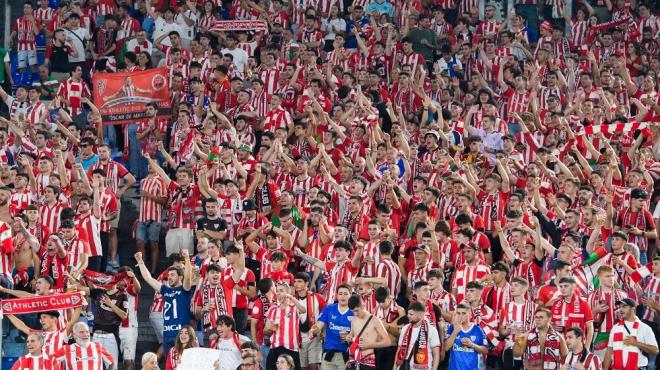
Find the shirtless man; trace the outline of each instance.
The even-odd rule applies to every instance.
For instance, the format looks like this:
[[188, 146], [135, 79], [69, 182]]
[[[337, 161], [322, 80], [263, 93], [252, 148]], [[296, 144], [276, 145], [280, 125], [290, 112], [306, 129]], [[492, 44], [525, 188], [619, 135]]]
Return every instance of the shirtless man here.
[[40, 268], [40, 260], [37, 254], [40, 248], [39, 241], [27, 230], [28, 220], [26, 214], [21, 214], [14, 218], [12, 229], [14, 248], [13, 256], [14, 268], [12, 272], [12, 276], [14, 283], [14, 287], [19, 290], [32, 290], [31, 285], [34, 277], [37, 276]]
[[377, 319], [365, 309], [360, 296], [353, 295], [349, 298], [348, 307], [353, 311], [354, 315], [353, 320], [351, 320], [351, 331], [345, 340], [349, 343], [352, 343], [349, 348], [349, 354], [356, 363], [356, 367], [365, 370], [376, 370], [375, 354], [374, 349], [387, 347], [391, 345], [390, 337], [381, 321]]
[[390, 339], [390, 346], [375, 351], [376, 355], [376, 362], [385, 364], [394, 363], [400, 329], [399, 319], [406, 315], [405, 309], [398, 305], [387, 287], [382, 286], [375, 289], [375, 296], [377, 304], [375, 315], [382, 323], [389, 335]]
[[12, 218], [9, 206], [10, 204], [10, 200], [12, 193], [11, 189], [5, 186], [0, 186], [0, 221], [4, 222], [8, 224], [12, 224]]

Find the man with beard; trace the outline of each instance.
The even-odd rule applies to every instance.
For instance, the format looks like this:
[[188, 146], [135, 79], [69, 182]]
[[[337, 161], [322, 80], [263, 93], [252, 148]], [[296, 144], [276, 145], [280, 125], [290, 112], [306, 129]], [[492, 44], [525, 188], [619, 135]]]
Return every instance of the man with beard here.
[[658, 354], [658, 344], [651, 328], [640, 320], [636, 314], [636, 302], [629, 298], [626, 298], [615, 303], [622, 318], [621, 322], [615, 325], [611, 330], [607, 351], [603, 363], [603, 369], [607, 370], [612, 369], [616, 370], [625, 369], [644, 369], [649, 365], [649, 356], [654, 356]]
[[76, 343], [65, 345], [54, 354], [54, 358], [58, 361], [64, 363], [66, 369], [71, 370], [83, 368], [90, 370], [104, 370], [104, 365], [109, 369], [114, 369], [116, 365], [116, 360], [101, 343], [95, 343], [90, 341], [90, 331], [88, 325], [83, 322], [77, 322], [73, 327], [73, 336]]
[[48, 370], [56, 370], [60, 367], [55, 363], [53, 358], [42, 352], [44, 340], [40, 335], [34, 333], [27, 336], [26, 347], [28, 351], [28, 354], [21, 357], [15, 362], [11, 369], [12, 370], [27, 370], [31, 369]]
[[[36, 238], [30, 234], [26, 227], [28, 223], [26, 214], [22, 214], [15, 218], [12, 227], [13, 238], [9, 239], [13, 244], [13, 256], [10, 257], [10, 261], [13, 257], [13, 267], [12, 276], [15, 289], [30, 291], [30, 284], [34, 276], [35, 268], [39, 266], [39, 258], [37, 254], [40, 248], [40, 244]], [[0, 226], [1, 227], [6, 227], [6, 223]]]
[[601, 366], [601, 362], [599, 358], [587, 348], [585, 347], [584, 340], [584, 334], [582, 330], [578, 328], [571, 328], [567, 330], [565, 337], [568, 353], [560, 370], [578, 369], [591, 370], [600, 370]]
[[198, 240], [203, 237], [206, 237], [213, 240], [225, 240], [228, 225], [226, 221], [219, 216], [218, 211], [218, 200], [215, 198], [209, 198], [205, 200], [205, 216], [197, 221], [196, 237]]
[[[202, 287], [198, 289], [194, 297], [195, 311], [195, 315], [196, 319], [201, 320], [205, 335], [208, 336], [210, 330], [216, 328], [218, 324], [218, 318], [224, 315], [233, 316], [232, 309], [232, 300], [231, 289], [227, 289], [227, 286], [220, 280], [221, 274], [221, 270], [218, 265], [212, 264], [206, 268], [206, 280]], [[237, 269], [232, 276], [233, 279], [239, 279], [243, 271], [242, 269]]]
[[406, 362], [410, 362], [410, 368], [429, 370], [433, 369], [437, 369], [441, 358], [440, 353], [440, 349], [442, 345], [437, 330], [434, 325], [425, 318], [425, 307], [419, 301], [411, 304], [408, 310], [408, 314], [409, 324], [404, 325], [401, 330], [398, 343], [399, 346], [395, 358], [395, 368], [402, 365]]
[[480, 356], [488, 353], [488, 345], [485, 333], [473, 322], [470, 307], [466, 304], [462, 303], [458, 305], [451, 324], [447, 329], [448, 337], [444, 346], [446, 352], [450, 352], [449, 370], [470, 369], [475, 369], [480, 368], [481, 363]]

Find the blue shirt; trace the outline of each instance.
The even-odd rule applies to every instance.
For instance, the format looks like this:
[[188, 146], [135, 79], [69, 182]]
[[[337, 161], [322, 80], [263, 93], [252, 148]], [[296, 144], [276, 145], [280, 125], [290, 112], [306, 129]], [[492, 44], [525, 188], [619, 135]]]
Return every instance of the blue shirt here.
[[329, 305], [322, 311], [318, 321], [325, 323], [325, 340], [323, 344], [323, 349], [328, 350], [344, 352], [348, 350], [348, 343], [341, 340], [340, 333], [350, 333], [351, 329], [351, 322], [349, 318], [353, 316], [353, 312], [346, 306], [346, 312], [340, 313], [338, 303]]
[[99, 158], [97, 154], [94, 154], [94, 155], [87, 159], [82, 159], [82, 157], [80, 157], [75, 161], [78, 163], [82, 163], [83, 168], [86, 172], [91, 166], [99, 161]]
[[390, 17], [392, 17], [394, 13], [394, 8], [392, 4], [387, 1], [382, 2], [384, 3], [379, 3], [376, 1], [371, 1], [373, 2], [369, 3], [365, 11], [366, 14], [370, 14], [375, 11], [379, 13], [379, 15], [386, 14]]
[[[461, 338], [468, 338], [475, 344], [481, 346], [487, 346], [487, 340], [485, 334], [481, 328], [477, 325], [473, 325], [467, 332], [462, 330], [457, 335], [452, 348], [449, 365], [449, 370], [455, 370], [478, 369], [480, 356], [478, 352], [472, 348], [464, 347], [461, 343]], [[454, 330], [454, 326], [450, 325], [447, 330], [447, 338], [450, 337]]]
[[164, 284], [161, 286], [160, 293], [164, 296], [163, 317], [164, 321], [163, 334], [166, 337], [175, 337], [182, 327], [190, 324], [190, 307], [192, 296], [195, 290], [191, 289], [188, 291], [184, 290], [183, 286], [180, 286], [173, 288]]

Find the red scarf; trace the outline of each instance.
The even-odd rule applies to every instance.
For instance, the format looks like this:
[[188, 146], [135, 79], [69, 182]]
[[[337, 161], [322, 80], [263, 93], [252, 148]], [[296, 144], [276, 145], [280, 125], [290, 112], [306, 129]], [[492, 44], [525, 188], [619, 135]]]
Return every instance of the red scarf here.
[[[623, 342], [624, 338], [624, 332], [618, 332], [613, 334], [613, 358], [612, 369], [617, 370], [634, 370], [638, 368], [638, 352], [635, 350], [628, 351], [627, 361], [624, 365], [624, 351], [625, 351]], [[637, 338], [636, 334], [639, 327], [639, 322], [637, 319], [632, 326], [632, 331], [628, 330], [627, 324], [623, 320], [621, 324], [629, 335], [631, 337], [636, 339]]]
[[[419, 342], [417, 352], [414, 357], [415, 364], [419, 364], [421, 365], [428, 364], [428, 352], [427, 343], [429, 327], [429, 323], [423, 318], [420, 328], [418, 339]], [[402, 343], [399, 350], [396, 362], [398, 366], [402, 365], [407, 359], [410, 344], [414, 325], [410, 323], [404, 335]]]
[[[216, 321], [219, 316], [224, 315], [232, 316], [231, 308], [228, 306], [225, 294], [224, 289], [219, 283], [217, 287], [212, 287], [208, 284], [205, 284], [202, 289], [202, 301], [203, 305], [211, 303], [215, 306], [214, 310], [204, 313], [203, 318], [203, 326], [206, 330], [217, 326]], [[211, 295], [212, 289], [216, 292], [212, 297]]]

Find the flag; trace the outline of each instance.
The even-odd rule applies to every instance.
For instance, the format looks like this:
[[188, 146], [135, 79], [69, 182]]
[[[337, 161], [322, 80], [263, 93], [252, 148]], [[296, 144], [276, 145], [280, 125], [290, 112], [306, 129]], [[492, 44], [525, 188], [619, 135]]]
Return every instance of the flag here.
[[651, 275], [653, 268], [653, 263], [650, 263], [646, 265], [641, 265], [639, 268], [632, 272], [631, 277], [632, 280], [637, 284], [641, 284], [642, 281], [647, 277]]
[[25, 298], [4, 299], [1, 306], [4, 314], [23, 314], [50, 311], [78, 307], [82, 306], [84, 303], [82, 292], [73, 292], [75, 293], [55, 294], [44, 296], [37, 296]]
[[146, 105], [150, 103], [156, 103], [158, 107], [157, 117], [161, 119], [169, 119], [171, 115], [171, 106], [168, 67], [161, 67], [144, 71], [134, 72], [108, 73], [95, 73], [92, 80], [93, 87], [93, 102], [100, 110], [104, 124], [112, 125], [135, 122], [146, 118]]
[[595, 289], [595, 280], [597, 276], [596, 272], [600, 266], [604, 265], [607, 260], [610, 253], [600, 246], [594, 250], [585, 261], [583, 265], [574, 267], [573, 276], [576, 281], [577, 288], [578, 288], [582, 295], [587, 296]]

